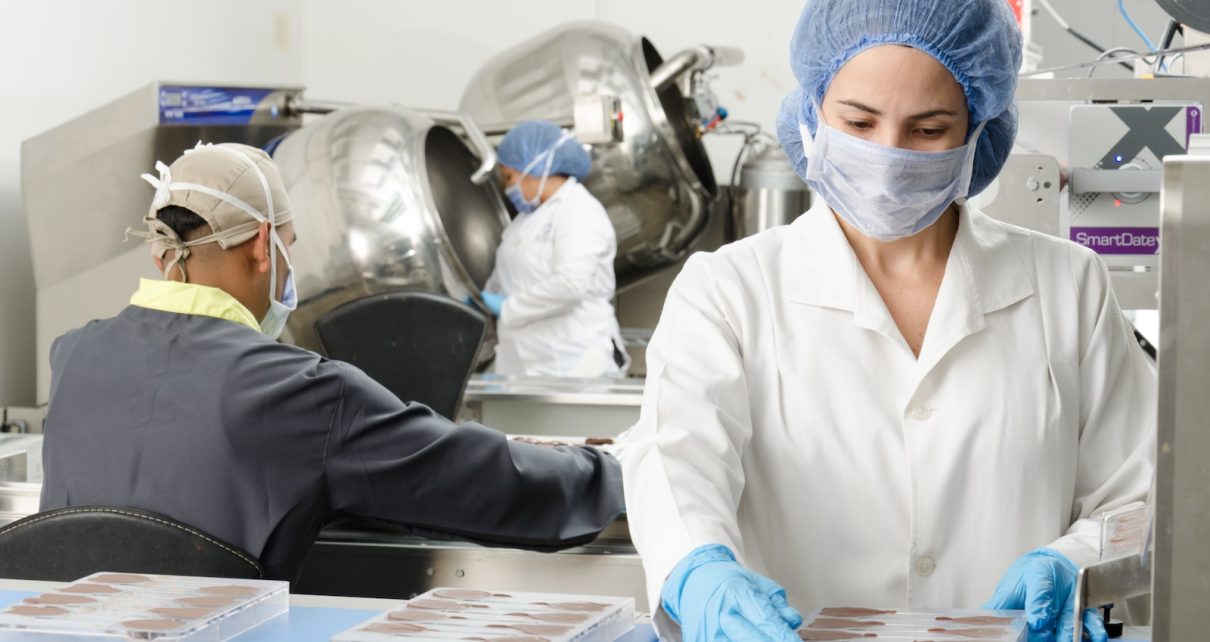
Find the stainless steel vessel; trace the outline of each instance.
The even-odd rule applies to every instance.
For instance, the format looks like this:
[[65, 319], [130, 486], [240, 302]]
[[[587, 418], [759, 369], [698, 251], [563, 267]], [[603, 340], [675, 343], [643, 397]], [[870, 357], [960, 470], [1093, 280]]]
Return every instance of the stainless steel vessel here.
[[739, 239], [773, 227], [790, 223], [809, 208], [811, 199], [808, 187], [798, 176], [780, 148], [776, 145], [768, 147], [746, 160], [741, 167], [739, 181], [734, 195], [735, 205], [732, 209], [732, 221], [731, 234], [733, 239]]
[[723, 64], [725, 50], [698, 47], [676, 57], [661, 71], [663, 59], [650, 40], [605, 23], [574, 23], [549, 30], [496, 56], [477, 73], [464, 92], [460, 107], [487, 130], [498, 131], [524, 119], [542, 119], [565, 123], [573, 120], [575, 96], [587, 94], [615, 95], [622, 103], [623, 142], [592, 147], [593, 168], [584, 185], [605, 205], [617, 233], [618, 249], [615, 267], [620, 288], [680, 259], [706, 227], [709, 202], [716, 197], [717, 187], [710, 162], [700, 139], [700, 122], [691, 101], [687, 100], [675, 78], [713, 64]]
[[492, 271], [496, 247], [509, 217], [499, 192], [489, 182], [474, 184], [485, 153], [476, 153], [454, 129], [425, 114], [401, 108], [374, 107], [348, 109], [334, 112], [288, 136], [274, 153], [296, 212], [298, 240], [292, 250], [300, 304], [289, 320], [287, 340], [310, 349], [319, 349], [313, 323], [324, 314], [342, 304], [372, 294], [397, 290], [417, 290], [446, 293], [455, 298], [478, 295]]

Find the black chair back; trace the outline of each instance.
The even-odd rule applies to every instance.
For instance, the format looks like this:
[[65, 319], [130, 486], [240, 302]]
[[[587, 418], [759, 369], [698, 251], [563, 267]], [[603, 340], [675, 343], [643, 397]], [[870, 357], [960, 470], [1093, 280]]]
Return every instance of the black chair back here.
[[197, 529], [159, 514], [129, 508], [106, 506], [79, 506], [52, 510], [36, 514], [0, 528], [0, 578], [69, 582], [101, 571], [255, 579], [264, 578], [264, 572], [257, 560], [247, 553]]
[[327, 356], [356, 366], [404, 401], [423, 403], [448, 419], [456, 419], [467, 383], [473, 372], [486, 329], [486, 319], [479, 311], [445, 296], [416, 292], [394, 292], [363, 298], [343, 305], [322, 316], [315, 325], [322, 349]]

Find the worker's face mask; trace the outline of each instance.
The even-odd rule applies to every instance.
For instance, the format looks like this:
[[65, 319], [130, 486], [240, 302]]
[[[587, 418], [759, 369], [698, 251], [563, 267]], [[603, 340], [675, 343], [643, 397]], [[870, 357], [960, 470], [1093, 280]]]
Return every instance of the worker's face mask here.
[[276, 247], [281, 253], [287, 265], [287, 272], [280, 301], [275, 297], [274, 292], [276, 285], [276, 257], [271, 253], [275, 268], [271, 269], [270, 302], [270, 307], [264, 318], [260, 323], [262, 333], [273, 338], [279, 337], [283, 331], [289, 316], [297, 307], [297, 297], [292, 266], [286, 249], [280, 237], [275, 228], [271, 228], [271, 247]]
[[835, 212], [866, 236], [887, 242], [911, 236], [932, 225], [952, 203], [963, 200], [969, 191], [978, 139], [986, 123], [979, 123], [965, 145], [941, 152], [925, 152], [886, 146], [846, 134], [830, 127], [824, 121], [822, 110], [817, 107], [818, 121], [816, 134], [813, 138], [804, 124], [799, 126], [808, 162], [806, 177], [808, 183]]
[[[547, 150], [531, 160], [519, 174], [516, 182], [506, 187], [505, 194], [516, 211], [521, 214], [526, 214], [535, 211], [541, 204], [541, 197], [552, 168], [556, 150], [565, 143], [575, 138], [571, 131], [564, 131], [556, 142]], [[526, 199], [522, 190], [521, 183], [525, 176], [538, 176], [535, 172], [540, 165], [544, 165], [540, 177], [540, 181], [534, 198]]]
[[506, 187], [505, 194], [515, 210], [519, 213], [524, 214], [530, 213], [537, 209], [540, 204], [540, 200], [541, 188], [533, 200], [525, 199], [521, 185], [521, 177], [518, 181]]

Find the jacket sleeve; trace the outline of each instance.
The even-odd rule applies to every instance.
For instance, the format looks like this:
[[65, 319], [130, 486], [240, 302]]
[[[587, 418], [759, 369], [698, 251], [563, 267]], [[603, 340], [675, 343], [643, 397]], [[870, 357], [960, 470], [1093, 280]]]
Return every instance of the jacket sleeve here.
[[627, 437], [623, 458], [628, 518], [633, 540], [642, 557], [652, 613], [658, 613], [660, 592], [666, 576], [681, 559], [698, 546], [715, 543], [730, 547], [742, 560], [743, 548], [736, 515], [745, 482], [741, 460], [752, 433], [746, 378], [741, 357], [734, 310], [719, 293], [734, 286], [707, 270], [702, 254], [689, 259], [670, 290], [656, 331], [647, 350], [648, 373], [640, 418]]
[[508, 440], [504, 433], [473, 423], [456, 425], [419, 403], [405, 403], [357, 369], [337, 363], [344, 371], [344, 385], [328, 438], [325, 469], [332, 509], [349, 514], [387, 520], [397, 524], [454, 535], [485, 543], [527, 548], [567, 547], [590, 541], [623, 511], [620, 465], [614, 458], [593, 448], [567, 447], [547, 448]]
[[1072, 251], [1073, 270], [1079, 291], [1080, 322], [1079, 369], [1080, 391], [1078, 459], [1070, 527], [1066, 534], [1050, 545], [1081, 567], [1094, 563], [1100, 558], [1100, 513], [1146, 499], [1153, 480], [1156, 442], [1157, 379], [1152, 365], [1139, 346], [1111, 288], [1108, 270], [1099, 258], [1081, 249]]
[[593, 292], [594, 282], [602, 270], [612, 273], [611, 257], [616, 253], [616, 240], [607, 216], [603, 211], [563, 211], [554, 216], [553, 260], [554, 268], [546, 278], [516, 293], [510, 293], [502, 308], [501, 323], [509, 327], [521, 327], [537, 321], [567, 312]]

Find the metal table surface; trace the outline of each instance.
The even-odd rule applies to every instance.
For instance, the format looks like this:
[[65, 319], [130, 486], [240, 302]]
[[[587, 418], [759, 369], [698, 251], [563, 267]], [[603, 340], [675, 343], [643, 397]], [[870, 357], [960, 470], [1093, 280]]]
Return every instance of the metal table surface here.
[[[372, 617], [379, 612], [399, 606], [400, 601], [360, 598], [352, 598], [291, 594], [289, 612], [284, 616], [278, 617], [234, 638], [234, 642], [328, 642], [332, 636]], [[60, 583], [7, 580], [0, 579], [0, 608], [41, 592], [65, 585]], [[616, 642], [655, 642], [656, 637], [650, 624], [638, 621], [634, 630]], [[0, 633], [0, 642], [7, 637]]]
[[462, 419], [476, 421], [510, 434], [614, 438], [637, 422], [643, 396], [644, 378], [606, 378], [584, 379], [539, 377], [509, 377], [489, 374], [476, 376], [469, 381], [464, 397]]
[[515, 377], [486, 374], [473, 377], [468, 383], [464, 397], [467, 402], [490, 400], [503, 400], [558, 404], [571, 404], [605, 406], [640, 406], [645, 380], [640, 378], [600, 378], [588, 379], [541, 377]]

